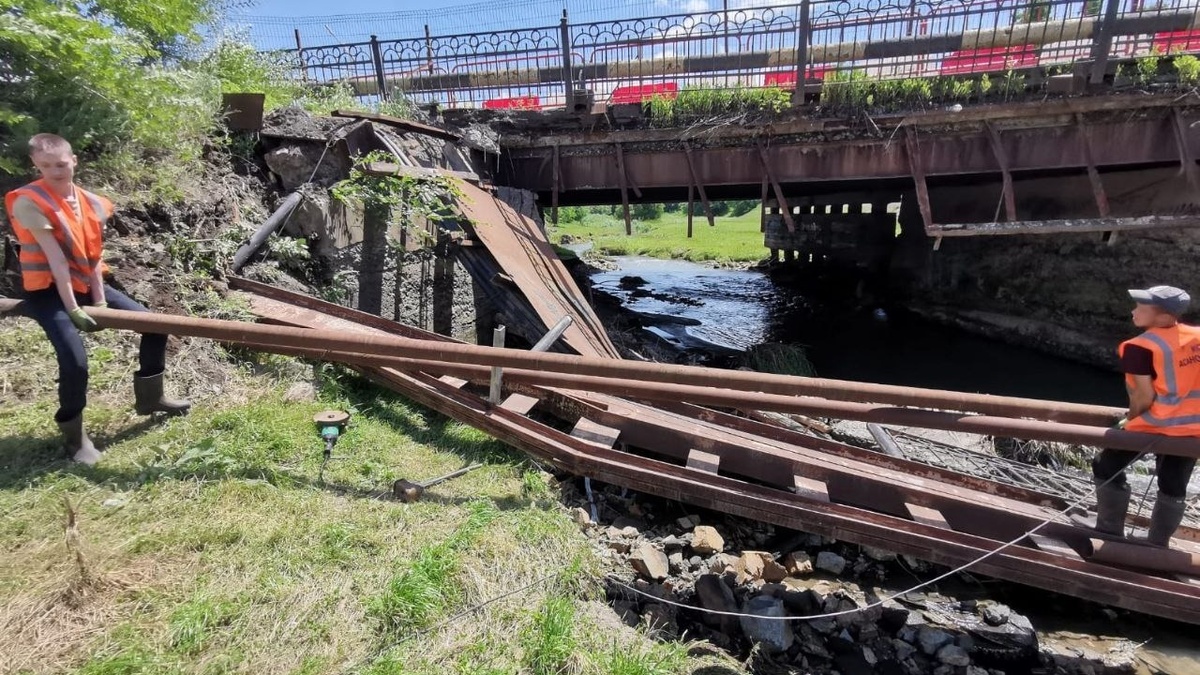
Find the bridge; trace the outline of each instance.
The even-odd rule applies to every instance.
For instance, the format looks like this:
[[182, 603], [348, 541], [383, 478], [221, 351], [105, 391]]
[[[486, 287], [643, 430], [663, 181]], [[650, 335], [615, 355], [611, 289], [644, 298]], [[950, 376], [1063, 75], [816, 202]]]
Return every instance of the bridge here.
[[932, 238], [936, 249], [944, 237], [1099, 231], [1111, 243], [1119, 231], [1196, 226], [1197, 218], [1200, 82], [1200, 15], [1194, 5], [1144, 7], [1135, 0], [934, 2], [811, 0], [795, 4], [572, 25], [565, 13], [556, 26], [453, 36], [425, 36], [313, 47], [296, 42], [299, 77], [349, 87], [363, 100], [384, 100], [400, 95], [436, 110], [451, 127], [483, 122], [500, 131], [497, 182], [534, 191], [555, 220], [559, 205], [622, 203], [630, 230], [629, 204], [650, 201], [687, 201], [710, 218], [713, 199], [762, 199], [764, 242], [775, 257], [847, 257], [859, 263], [882, 257], [899, 229]]

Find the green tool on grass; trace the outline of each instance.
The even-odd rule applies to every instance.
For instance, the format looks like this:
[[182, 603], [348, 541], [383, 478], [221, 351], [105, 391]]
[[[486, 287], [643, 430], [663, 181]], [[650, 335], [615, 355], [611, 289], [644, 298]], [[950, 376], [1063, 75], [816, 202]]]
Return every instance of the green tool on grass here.
[[322, 464], [318, 479], [323, 480], [323, 472], [326, 464], [332, 457], [332, 450], [344, 432], [350, 418], [349, 414], [343, 411], [327, 410], [314, 416], [314, 422], [318, 428], [320, 436], [325, 442]]

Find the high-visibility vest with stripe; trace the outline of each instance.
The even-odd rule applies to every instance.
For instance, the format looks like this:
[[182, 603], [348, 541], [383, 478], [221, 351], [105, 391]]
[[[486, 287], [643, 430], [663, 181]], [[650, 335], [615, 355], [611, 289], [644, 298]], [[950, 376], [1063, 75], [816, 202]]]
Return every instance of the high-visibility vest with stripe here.
[[55, 285], [45, 253], [32, 234], [14, 215], [14, 206], [18, 198], [25, 197], [35, 204], [53, 226], [53, 236], [60, 246], [68, 264], [73, 291], [84, 294], [89, 291], [94, 270], [100, 264], [102, 273], [108, 268], [101, 262], [103, 226], [113, 213], [113, 206], [109, 200], [79, 188], [75, 188], [81, 217], [77, 218], [74, 209], [65, 199], [55, 193], [45, 181], [40, 179], [6, 194], [5, 204], [20, 247], [18, 259], [24, 289], [28, 291], [42, 290]]
[[[1200, 436], [1200, 328], [1181, 324], [1168, 328], [1151, 328], [1141, 335], [1122, 343], [1117, 351], [1121, 356], [1129, 345], [1136, 345], [1149, 350], [1153, 357], [1155, 398], [1148, 411], [1128, 421], [1124, 429], [1170, 436]], [[1134, 376], [1126, 374], [1126, 385], [1133, 388]]]

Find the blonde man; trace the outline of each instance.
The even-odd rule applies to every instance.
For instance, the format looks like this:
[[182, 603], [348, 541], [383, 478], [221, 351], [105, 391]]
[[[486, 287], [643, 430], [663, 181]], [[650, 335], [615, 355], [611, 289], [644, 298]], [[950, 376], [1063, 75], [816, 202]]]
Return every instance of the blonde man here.
[[[55, 349], [59, 368], [59, 408], [55, 416], [63, 436], [67, 453], [76, 461], [93, 466], [101, 457], [83, 427], [88, 377], [86, 352], [80, 333], [98, 330], [97, 324], [81, 307], [108, 307], [130, 311], [149, 311], [143, 306], [105, 283], [106, 266], [102, 260], [104, 226], [114, 212], [111, 202], [74, 184], [77, 160], [68, 141], [54, 134], [38, 134], [29, 141], [30, 157], [41, 178], [5, 195], [5, 208], [19, 244], [19, 263], [25, 295], [25, 312], [40, 324]], [[139, 371], [135, 374], [134, 387], [137, 413], [146, 415], [158, 412], [185, 414], [191, 403], [167, 398], [162, 394], [167, 335], [143, 334], [139, 354]]]

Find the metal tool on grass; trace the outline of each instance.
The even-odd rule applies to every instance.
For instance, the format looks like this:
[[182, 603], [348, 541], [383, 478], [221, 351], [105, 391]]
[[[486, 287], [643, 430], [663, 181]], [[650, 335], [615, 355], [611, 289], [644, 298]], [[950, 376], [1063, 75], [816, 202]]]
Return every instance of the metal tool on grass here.
[[419, 500], [427, 488], [457, 477], [482, 466], [481, 464], [473, 464], [440, 477], [421, 482], [412, 482], [405, 479], [398, 479], [393, 485], [393, 494], [395, 498], [411, 503]]
[[323, 473], [327, 463], [333, 458], [332, 453], [334, 447], [345, 430], [350, 418], [349, 412], [326, 410], [314, 416], [314, 422], [317, 426], [321, 437], [325, 443], [322, 462], [319, 474], [319, 480], [323, 481]]

